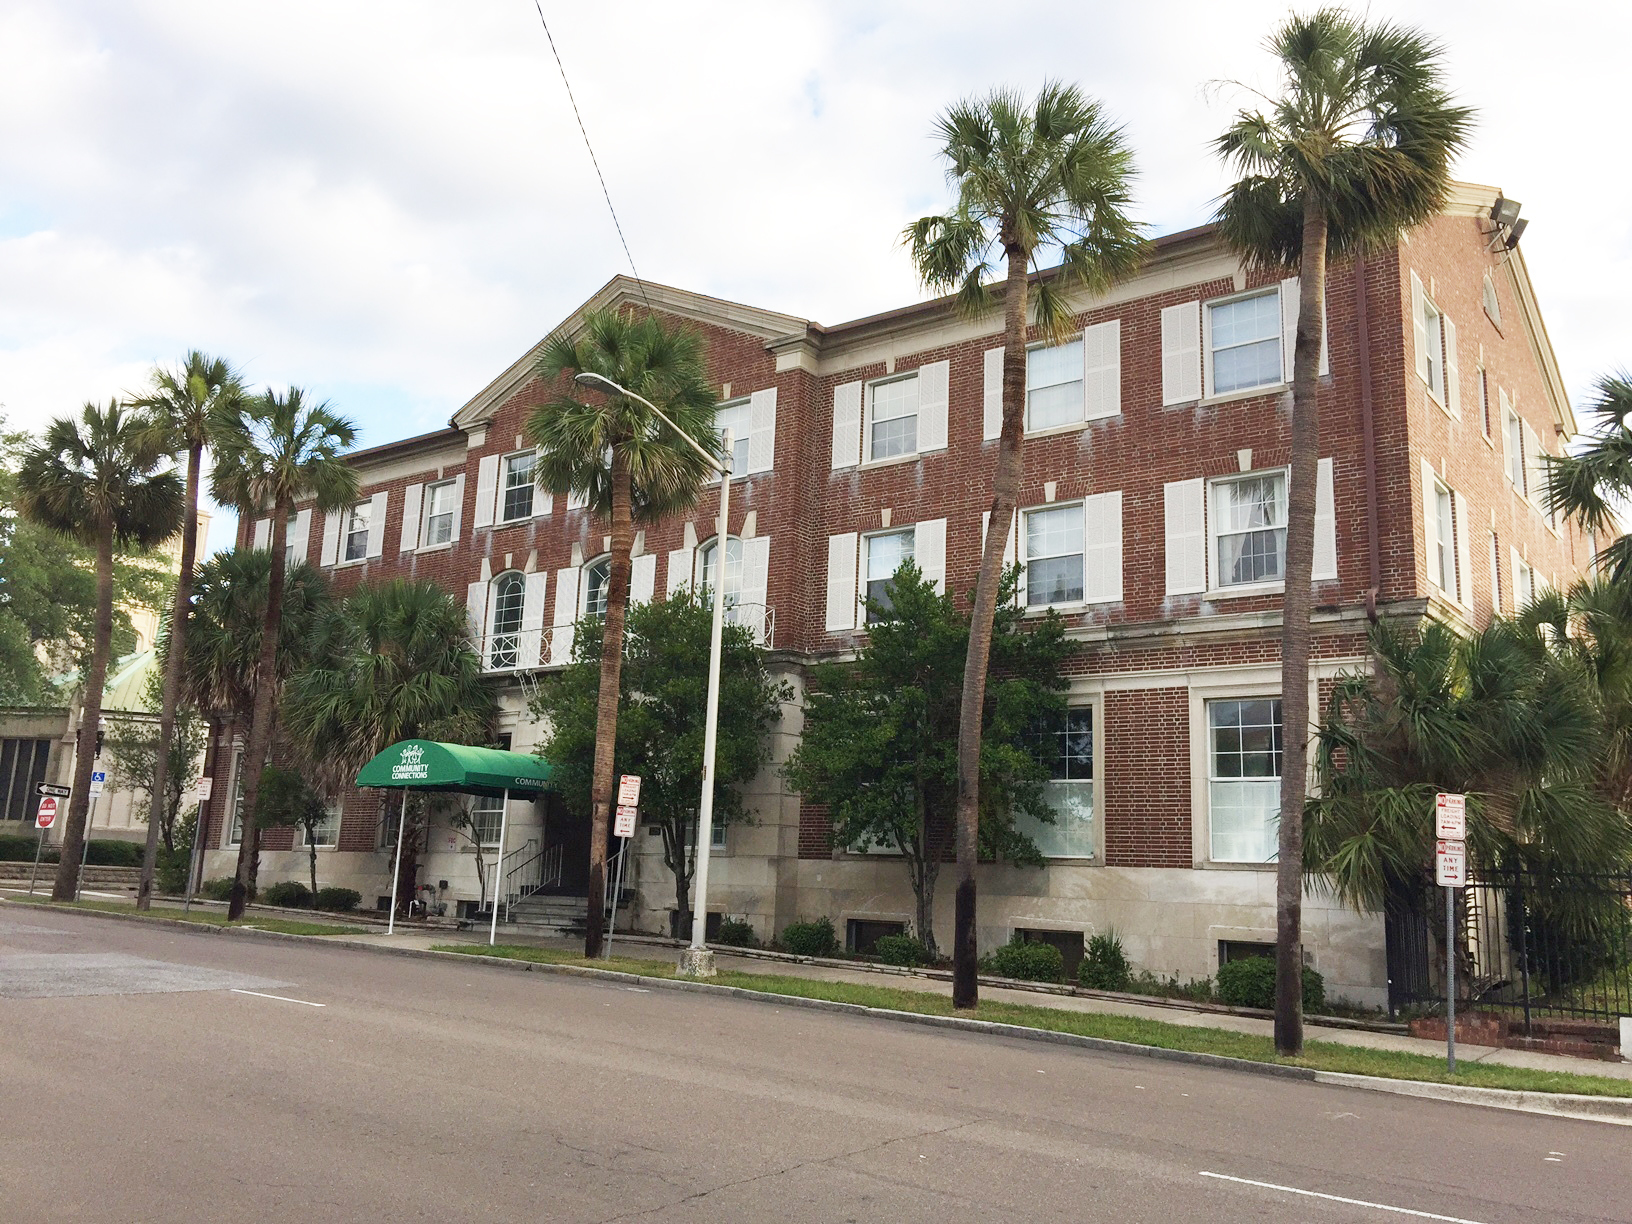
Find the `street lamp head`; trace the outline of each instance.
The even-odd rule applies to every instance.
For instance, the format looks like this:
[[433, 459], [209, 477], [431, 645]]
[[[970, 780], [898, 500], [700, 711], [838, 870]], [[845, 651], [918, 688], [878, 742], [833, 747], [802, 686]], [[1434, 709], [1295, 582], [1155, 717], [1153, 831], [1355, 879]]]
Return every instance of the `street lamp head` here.
[[624, 388], [609, 378], [597, 373], [588, 371], [581, 371], [574, 376], [574, 382], [587, 387], [593, 387], [605, 393], [618, 394], [629, 394]]

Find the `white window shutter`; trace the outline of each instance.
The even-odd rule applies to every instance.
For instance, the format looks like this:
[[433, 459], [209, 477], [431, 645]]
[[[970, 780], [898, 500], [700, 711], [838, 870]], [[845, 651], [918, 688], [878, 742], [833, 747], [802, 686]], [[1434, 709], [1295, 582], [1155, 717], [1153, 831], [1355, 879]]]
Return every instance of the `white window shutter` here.
[[287, 542], [292, 551], [292, 556], [295, 562], [306, 562], [308, 554], [312, 509], [304, 508], [297, 512], [293, 526], [290, 528]]
[[489, 582], [475, 581], [467, 585], [467, 616], [469, 633], [478, 653], [482, 654], [484, 669], [486, 665], [487, 604], [490, 586]]
[[1515, 615], [1522, 612], [1524, 605], [1522, 601], [1519, 580], [1522, 558], [1518, 547], [1510, 547], [1510, 580], [1509, 584], [1510, 605], [1510, 614]]
[[533, 517], [539, 517], [551, 514], [553, 510], [553, 494], [535, 484], [533, 506], [534, 510]]
[[1086, 328], [1083, 334], [1084, 381], [1084, 418], [1090, 420], [1119, 415], [1121, 410], [1120, 359], [1120, 319], [1115, 319]]
[[[750, 397], [749, 422], [749, 441], [747, 467], [749, 473], [773, 470], [774, 457], [777, 388], [773, 387], [755, 392]], [[737, 476], [747, 473], [732, 473]]]
[[1445, 355], [1444, 367], [1446, 406], [1453, 416], [1460, 416], [1459, 360], [1457, 349], [1457, 334], [1455, 325], [1448, 315], [1441, 315], [1441, 325], [1444, 339]]
[[550, 659], [551, 664], [568, 663], [571, 659], [574, 642], [575, 622], [577, 618], [580, 575], [580, 567], [566, 567], [557, 571]]
[[917, 424], [918, 436], [917, 451], [922, 452], [946, 449], [948, 434], [949, 387], [949, 362], [944, 360], [921, 366], [918, 371], [919, 401]]
[[945, 552], [947, 519], [942, 518], [918, 522], [915, 527], [913, 548], [915, 561], [925, 578], [933, 584], [937, 592], [945, 592]]
[[996, 439], [1001, 435], [1002, 417], [1002, 385], [1004, 354], [1004, 347], [985, 350], [983, 369], [983, 441]]
[[[1011, 521], [1011, 526], [1004, 543], [1004, 549], [1001, 562], [1001, 569], [1005, 572], [1014, 566], [1019, 559], [1018, 541], [1023, 513], [1016, 508]], [[989, 531], [991, 512], [986, 510], [982, 515], [982, 528], [981, 539], [983, 553]], [[1025, 597], [1025, 573], [1023, 568], [1015, 592], [1015, 601], [1023, 604]]]
[[254, 521], [252, 548], [257, 551], [267, 551], [270, 546], [270, 534], [271, 522], [270, 518], [262, 518]]
[[[1436, 478], [1435, 470], [1429, 460], [1423, 459], [1421, 463], [1422, 497], [1422, 507], [1425, 547], [1425, 571], [1432, 585], [1438, 588], [1442, 574], [1436, 564], [1438, 545]], [[1454, 597], [1454, 591], [1445, 593]]]
[[1413, 270], [1410, 275], [1411, 303], [1415, 368], [1418, 375], [1426, 384], [1430, 378], [1430, 356], [1428, 348], [1425, 307], [1425, 294], [1421, 280]]
[[582, 491], [570, 488], [566, 496], [565, 506], [567, 510], [585, 509], [588, 505], [588, 490]]
[[491, 526], [494, 522], [500, 457], [494, 455], [480, 458], [478, 465], [476, 501], [473, 516], [473, 526], [478, 528]]
[[465, 476], [461, 473], [454, 478], [454, 502], [451, 522], [450, 539], [456, 541], [460, 538], [465, 487]]
[[829, 633], [853, 630], [857, 625], [858, 602], [857, 562], [858, 558], [858, 533], [851, 532], [829, 536], [828, 549], [825, 628]]
[[1473, 603], [1473, 593], [1470, 540], [1467, 502], [1461, 493], [1453, 491], [1453, 509], [1457, 579], [1458, 587], [1457, 598], [1464, 607], [1471, 610]]
[[666, 596], [672, 596], [682, 590], [689, 589], [692, 584], [694, 560], [693, 556], [695, 549], [681, 548], [668, 552], [667, 561]]
[[1537, 506], [1542, 505], [1543, 483], [1541, 471], [1540, 448], [1538, 435], [1527, 420], [1521, 419], [1521, 429], [1523, 452], [1522, 461], [1526, 496]]
[[330, 510], [325, 513], [322, 545], [319, 563], [323, 566], [334, 566], [337, 562], [340, 532], [342, 521], [347, 512], [344, 508]]
[[1200, 302], [1194, 301], [1164, 308], [1161, 314], [1162, 350], [1162, 401], [1164, 406], [1191, 402], [1201, 399]]
[[765, 645], [765, 625], [768, 618], [760, 613], [768, 607], [768, 579], [770, 536], [757, 535], [741, 542], [743, 561], [739, 605], [751, 611], [749, 627], [758, 644]]
[[856, 466], [860, 462], [861, 448], [862, 382], [856, 381], [835, 386], [833, 394], [833, 425], [831, 459], [832, 468], [837, 469]]
[[657, 557], [655, 553], [646, 553], [632, 559], [630, 604], [650, 603], [654, 597]]
[[1282, 339], [1282, 354], [1283, 378], [1288, 384], [1292, 381], [1294, 373], [1296, 333], [1301, 304], [1301, 277], [1294, 276], [1283, 279], [1280, 285], [1280, 302], [1283, 334]]
[[1164, 484], [1165, 590], [1167, 595], [1202, 593], [1206, 588], [1205, 481], [1201, 477]]
[[368, 558], [377, 558], [382, 556], [389, 500], [389, 492], [381, 491], [371, 497], [370, 521], [366, 554]]
[[423, 483], [414, 483], [407, 486], [404, 492], [403, 513], [399, 551], [406, 552], [415, 550], [419, 547], [424, 487]]
[[520, 638], [518, 644], [518, 663], [521, 668], [534, 668], [540, 665], [542, 644], [544, 633], [548, 571], [541, 570], [524, 575], [524, 594]]
[[1338, 577], [1334, 479], [1334, 460], [1328, 457], [1318, 460], [1314, 528], [1314, 543], [1312, 577], [1314, 581], [1334, 580]]
[[1084, 597], [1086, 602], [1119, 602], [1123, 599], [1122, 532], [1122, 492], [1118, 490], [1085, 497], [1084, 502], [1085, 529], [1084, 542]]
[[1498, 386], [1498, 394], [1501, 417], [1501, 429], [1503, 453], [1503, 471], [1510, 484], [1516, 484], [1513, 479], [1514, 469], [1510, 428], [1510, 419], [1513, 415], [1506, 391]]

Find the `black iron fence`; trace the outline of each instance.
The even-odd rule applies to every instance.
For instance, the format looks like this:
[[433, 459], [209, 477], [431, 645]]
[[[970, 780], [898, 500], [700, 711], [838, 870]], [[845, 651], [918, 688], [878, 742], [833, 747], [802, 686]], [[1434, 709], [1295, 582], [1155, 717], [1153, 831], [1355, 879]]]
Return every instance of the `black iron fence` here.
[[[1486, 871], [1460, 891], [1455, 911], [1458, 1007], [1509, 1015], [1529, 1027], [1534, 1019], [1566, 1018], [1614, 1022], [1617, 1017], [1632, 1015], [1632, 874], [1535, 873], [1518, 868]], [[1385, 913], [1390, 1012], [1443, 1010], [1446, 932], [1443, 889], [1426, 887], [1392, 899]]]

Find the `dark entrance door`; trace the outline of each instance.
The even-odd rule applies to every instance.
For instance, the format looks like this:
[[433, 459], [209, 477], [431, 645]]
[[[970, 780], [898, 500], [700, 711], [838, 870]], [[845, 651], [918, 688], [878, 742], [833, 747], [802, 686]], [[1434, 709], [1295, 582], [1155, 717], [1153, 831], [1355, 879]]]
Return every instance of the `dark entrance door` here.
[[557, 794], [550, 793], [545, 796], [545, 847], [562, 846], [560, 884], [545, 891], [581, 896], [587, 893], [590, 835], [589, 818], [572, 815]]

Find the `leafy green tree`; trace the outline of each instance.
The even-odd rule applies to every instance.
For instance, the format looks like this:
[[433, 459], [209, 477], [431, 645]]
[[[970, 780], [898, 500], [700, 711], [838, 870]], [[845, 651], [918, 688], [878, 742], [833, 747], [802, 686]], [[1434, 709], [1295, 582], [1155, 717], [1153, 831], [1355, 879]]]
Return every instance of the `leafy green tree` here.
[[[169, 785], [171, 742], [177, 731], [182, 662], [197, 548], [197, 521], [204, 447], [211, 441], [210, 420], [219, 413], [236, 411], [246, 392], [230, 364], [192, 349], [178, 370], [154, 369], [149, 391], [131, 402], [132, 407], [145, 414], [156, 444], [172, 456], [186, 455], [184, 501], [179, 562], [168, 629], [173, 648], [165, 655], [158, 729], [154, 744], [148, 794], [164, 793]], [[149, 821], [136, 902], [138, 909], [149, 909], [157, 864], [159, 822]], [[163, 826], [167, 849], [174, 851], [170, 841], [173, 812]]]
[[[471, 644], [465, 605], [430, 580], [396, 579], [363, 585], [333, 606], [317, 625], [311, 663], [289, 679], [283, 698], [282, 723], [292, 759], [323, 795], [338, 796], [367, 761], [392, 744], [412, 737], [466, 744], [490, 743], [497, 709], [493, 691], [482, 679], [480, 658]], [[407, 820], [398, 895], [405, 904], [413, 895], [425, 804], [418, 804], [398, 817]]]
[[1547, 495], [1553, 509], [1592, 534], [1596, 542], [1599, 568], [1621, 582], [1632, 572], [1632, 538], [1624, 534], [1622, 514], [1632, 495], [1632, 374], [1624, 371], [1598, 379], [1595, 398], [1584, 410], [1591, 424], [1587, 444], [1565, 456], [1547, 456]]
[[308, 847], [310, 886], [314, 902], [318, 891], [317, 854], [318, 834], [328, 819], [328, 803], [297, 771], [270, 765], [264, 772], [257, 799], [256, 822], [261, 828], [288, 827], [300, 830]]
[[151, 548], [171, 537], [180, 525], [182, 482], [165, 465], [165, 455], [144, 434], [137, 419], [114, 401], [105, 408], [86, 403], [79, 418], [56, 418], [39, 445], [25, 452], [17, 477], [19, 508], [30, 520], [96, 550], [96, 615], [91, 657], [83, 674], [83, 693], [72, 786], [53, 898], [67, 901], [75, 895], [89, 803], [89, 789], [112, 637], [116, 547]]
[[[981, 561], [959, 707], [959, 792], [955, 837], [959, 880], [955, 902], [953, 999], [957, 1008], [972, 1008], [978, 1002], [975, 871], [979, 848], [981, 727], [1004, 547], [1016, 514], [1025, 430], [1028, 322], [1043, 339], [1057, 343], [1067, 338], [1074, 319], [1066, 296], [1072, 288], [1096, 294], [1136, 270], [1148, 247], [1129, 211], [1134, 161], [1120, 130], [1076, 86], [1046, 83], [1031, 106], [1006, 89], [955, 104], [936, 125], [956, 203], [949, 213], [920, 218], [904, 232], [918, 275], [930, 289], [956, 293], [960, 309], [968, 318], [984, 318], [1000, 299], [1004, 313], [1001, 432], [997, 449], [988, 529]], [[987, 282], [1000, 272], [1004, 278], [1001, 296]], [[1058, 267], [1044, 274], [1042, 264], [1056, 258]]]
[[1335, 7], [1289, 17], [1266, 42], [1282, 71], [1281, 88], [1264, 109], [1243, 110], [1214, 144], [1218, 155], [1241, 175], [1220, 201], [1217, 219], [1222, 238], [1253, 267], [1300, 273], [1300, 302], [1293, 361], [1292, 410], [1281, 655], [1284, 744], [1278, 848], [1276, 1047], [1285, 1056], [1302, 1049], [1301, 836], [1308, 754], [1308, 675], [1318, 440], [1318, 370], [1324, 327], [1328, 259], [1397, 245], [1400, 233], [1437, 215], [1447, 198], [1451, 161], [1467, 141], [1473, 112], [1454, 103], [1442, 85], [1441, 47], [1416, 30], [1389, 22], [1371, 23]]
[[[690, 888], [695, 862], [698, 799], [701, 791], [704, 720], [711, 623], [710, 604], [688, 590], [661, 601], [634, 605], [629, 611], [624, 663], [620, 673], [622, 713], [617, 725], [616, 760], [621, 771], [641, 776], [641, 816], [662, 829], [664, 861], [674, 878], [678, 937], [690, 912]], [[764, 658], [747, 627], [727, 623], [723, 628], [714, 820], [724, 826], [750, 820], [739, 791], [770, 759], [769, 735], [779, 719], [779, 704], [792, 700], [791, 688], [770, 678]], [[596, 619], [580, 622], [572, 663], [559, 675], [546, 679], [531, 711], [550, 730], [538, 753], [551, 763], [569, 811], [588, 815], [597, 758], [602, 638]]]
[[[106, 738], [105, 747], [121, 777], [130, 781], [133, 790], [142, 796], [136, 809], [161, 841], [165, 852], [173, 854], [176, 848], [176, 824], [195, 780], [199, 755], [204, 751], [207, 735], [204, 720], [192, 706], [179, 705], [175, 711], [168, 740], [159, 723], [130, 719], [118, 719]], [[161, 703], [165, 672], [157, 668], [149, 674], [144, 695], [149, 709]], [[155, 793], [155, 764], [163, 748], [166, 767], [162, 788]]]
[[[808, 689], [803, 737], [784, 770], [790, 784], [808, 800], [828, 807], [835, 843], [857, 851], [878, 845], [901, 852], [916, 901], [916, 933], [933, 955], [936, 949], [933, 921], [934, 889], [957, 811], [958, 789], [957, 728], [971, 620], [948, 594], [938, 593], [909, 559], [892, 578], [888, 605], [869, 600], [868, 640], [852, 662], [818, 664]], [[1051, 774], [1037, 755], [1038, 738], [1050, 732], [1065, 714], [1063, 667], [1076, 651], [1053, 612], [1029, 627], [1013, 598], [1017, 570], [1005, 574], [993, 627], [990, 676], [985, 686], [980, 765], [981, 851], [1019, 864], [1042, 865], [1036, 845], [1015, 823], [1016, 813], [1055, 822], [1042, 787]]]
[[606, 842], [612, 796], [623, 640], [628, 609], [634, 524], [658, 521], [694, 506], [711, 469], [686, 438], [710, 455], [721, 452], [714, 424], [716, 397], [705, 377], [702, 341], [696, 332], [650, 316], [604, 311], [587, 314], [575, 336], [557, 332], [546, 341], [535, 372], [546, 385], [559, 385], [565, 375], [596, 374], [655, 404], [686, 437], [663, 425], [640, 399], [611, 392], [587, 404], [569, 394], [557, 396], [533, 411], [526, 430], [538, 449], [537, 481], [554, 494], [578, 493], [595, 513], [610, 523], [610, 562], [602, 634], [596, 760], [592, 789], [590, 856], [586, 924], [586, 957], [599, 956], [603, 934]]
[[[215, 454], [211, 487], [217, 501], [235, 507], [241, 515], [270, 513], [270, 562], [259, 657], [254, 670], [254, 705], [249, 727], [243, 768], [245, 811], [254, 811], [262, 773], [269, 758], [277, 712], [276, 657], [284, 599], [288, 521], [297, 502], [311, 500], [318, 511], [334, 510], [354, 502], [358, 492], [357, 473], [342, 457], [355, 441], [355, 426], [324, 403], [309, 404], [301, 390], [292, 386], [284, 396], [269, 389], [261, 396], [218, 403], [208, 423]], [[228, 913], [231, 920], [240, 917], [254, 884], [258, 865], [259, 831], [254, 821], [246, 821]]]

